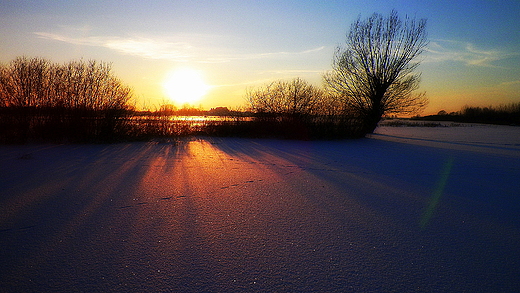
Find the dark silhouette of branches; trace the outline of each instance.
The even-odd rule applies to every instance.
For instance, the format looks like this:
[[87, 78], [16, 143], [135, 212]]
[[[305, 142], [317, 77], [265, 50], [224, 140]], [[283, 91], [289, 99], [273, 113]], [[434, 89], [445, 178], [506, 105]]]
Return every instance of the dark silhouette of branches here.
[[396, 11], [392, 11], [388, 17], [375, 13], [366, 20], [359, 19], [353, 23], [348, 34], [345, 47], [338, 47], [333, 58], [333, 70], [324, 75], [325, 84], [334, 96], [363, 121], [366, 132], [371, 134], [383, 115], [393, 113], [412, 113], [426, 105], [427, 101], [423, 93], [413, 94], [419, 85], [420, 74], [414, 73], [419, 63], [416, 59], [423, 51], [427, 44], [426, 19], [417, 20], [406, 17], [403, 22], [399, 17]]
[[35, 58], [31, 59], [21, 57], [14, 60], [6, 66], [0, 67], [0, 105], [4, 107], [18, 107], [41, 106], [49, 100], [50, 83], [49, 76], [51, 64], [47, 60]]
[[74, 61], [64, 64], [54, 64], [47, 60], [40, 58], [19, 57], [0, 67], [0, 122], [1, 126], [0, 135], [5, 140], [26, 141], [30, 139], [55, 139], [88, 140], [102, 137], [109, 140], [125, 122], [120, 118], [127, 114], [128, 102], [132, 95], [132, 91], [111, 73], [110, 64], [93, 61]]
[[358, 121], [345, 111], [343, 106], [333, 99], [321, 88], [314, 86], [299, 78], [288, 81], [279, 80], [249, 91], [245, 94], [251, 110], [255, 115], [254, 119], [246, 123], [242, 123], [235, 128], [238, 132], [258, 137], [273, 137], [297, 139], [324, 139], [354, 137], [359, 137]]
[[252, 110], [257, 113], [286, 115], [295, 116], [310, 115], [317, 114], [322, 105], [324, 97], [324, 93], [321, 89], [314, 86], [299, 78], [288, 81], [279, 80], [258, 88], [248, 91], [247, 95], [247, 99]]
[[0, 76], [0, 99], [2, 107], [63, 107], [69, 109], [83, 109], [96, 110], [119, 109], [125, 108], [127, 103], [131, 96], [131, 90], [118, 79], [111, 74], [111, 65], [106, 63], [93, 61], [73, 61], [63, 65], [50, 63], [47, 59], [20, 57], [1, 67]]

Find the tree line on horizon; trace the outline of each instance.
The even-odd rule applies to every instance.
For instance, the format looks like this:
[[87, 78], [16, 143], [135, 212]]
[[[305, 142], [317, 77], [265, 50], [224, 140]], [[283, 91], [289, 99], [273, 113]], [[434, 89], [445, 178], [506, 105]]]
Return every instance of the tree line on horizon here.
[[[332, 69], [323, 75], [323, 87], [317, 87], [300, 78], [289, 80], [277, 80], [259, 87], [246, 89], [247, 111], [253, 119], [242, 119], [243, 112], [229, 110], [223, 107], [204, 112], [194, 108], [179, 109], [164, 104], [160, 109], [146, 114], [138, 113], [130, 103], [133, 97], [131, 89], [114, 76], [108, 63], [82, 60], [59, 64], [40, 58], [18, 57], [9, 63], [0, 65], [0, 142], [37, 140], [78, 141], [134, 139], [144, 139], [156, 136], [183, 135], [197, 133], [212, 135], [224, 135], [310, 139], [356, 137], [361, 137], [373, 132], [383, 117], [398, 114], [412, 115], [418, 113], [428, 102], [424, 93], [418, 93], [420, 73], [415, 72], [420, 63], [417, 59], [427, 46], [426, 19], [417, 20], [406, 16], [402, 20], [393, 9], [387, 16], [376, 13], [365, 19], [359, 18], [351, 26], [343, 46], [338, 46], [332, 58]], [[194, 112], [237, 117], [194, 127], [173, 123], [168, 116], [173, 114], [188, 115]], [[465, 116], [489, 114], [489, 109], [466, 108], [462, 111]]]
[[486, 106], [488, 107], [473, 106], [465, 105], [461, 110], [449, 113], [443, 109], [434, 115], [420, 116], [412, 117], [412, 119], [417, 120], [440, 121], [447, 121], [469, 123], [480, 123], [506, 125], [520, 125], [520, 101], [507, 104], [503, 104], [496, 106]]
[[73, 61], [62, 64], [54, 63], [42, 58], [18, 57], [9, 63], [0, 67], [0, 139], [7, 142], [23, 142], [30, 139], [47, 140], [60, 139], [66, 137], [74, 141], [85, 141], [97, 139], [108, 139], [115, 135], [123, 121], [121, 117], [125, 116], [130, 108], [128, 103], [132, 96], [132, 90], [112, 74], [110, 64], [96, 61]]

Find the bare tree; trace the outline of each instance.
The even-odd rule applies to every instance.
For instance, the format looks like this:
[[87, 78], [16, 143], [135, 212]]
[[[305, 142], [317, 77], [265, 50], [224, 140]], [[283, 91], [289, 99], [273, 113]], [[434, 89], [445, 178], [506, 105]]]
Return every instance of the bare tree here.
[[338, 47], [333, 58], [333, 69], [324, 75], [325, 84], [332, 92], [338, 98], [361, 119], [366, 133], [372, 133], [383, 115], [393, 113], [412, 113], [424, 107], [428, 102], [423, 93], [413, 93], [419, 87], [420, 74], [414, 72], [419, 63], [416, 59], [423, 51], [427, 44], [426, 19], [415, 20], [407, 17], [402, 21], [394, 9], [388, 17], [375, 13], [365, 21], [360, 18], [352, 24], [348, 34], [345, 47]]
[[254, 112], [295, 116], [308, 115], [314, 115], [320, 108], [324, 95], [322, 90], [308, 83], [300, 78], [296, 78], [289, 81], [279, 80], [253, 90], [248, 91], [247, 96], [248, 101], [251, 107]]
[[19, 57], [7, 64], [0, 64], [0, 141], [4, 137], [7, 141], [12, 137], [18, 138], [22, 141], [32, 136], [40, 135], [40, 137], [59, 132], [58, 129], [64, 132], [69, 131], [72, 136], [87, 138], [89, 136], [103, 136], [108, 137], [115, 133], [124, 122], [122, 118], [128, 113], [128, 102], [132, 97], [132, 91], [111, 73], [110, 64], [93, 61], [74, 61], [64, 64], [54, 64], [42, 58]]
[[63, 107], [71, 109], [87, 109], [92, 110], [125, 109], [132, 95], [132, 91], [111, 73], [111, 67], [108, 63], [92, 61], [74, 61], [64, 64], [52, 64], [47, 60], [39, 58], [18, 57], [6, 65], [0, 66], [0, 106], [5, 107]]
[[0, 67], [0, 105], [6, 107], [28, 107], [41, 106], [48, 102], [50, 85], [49, 80], [49, 76], [51, 65], [49, 61], [39, 58], [18, 57], [12, 61], [8, 65]]
[[111, 66], [107, 63], [90, 60], [89, 62], [79, 61], [72, 61], [62, 66], [57, 67], [55, 72], [54, 81], [56, 89], [56, 97], [59, 97], [59, 102], [68, 108], [75, 109], [105, 110], [112, 109], [120, 109], [125, 108], [127, 103], [131, 97], [131, 89], [125, 85], [111, 73]]

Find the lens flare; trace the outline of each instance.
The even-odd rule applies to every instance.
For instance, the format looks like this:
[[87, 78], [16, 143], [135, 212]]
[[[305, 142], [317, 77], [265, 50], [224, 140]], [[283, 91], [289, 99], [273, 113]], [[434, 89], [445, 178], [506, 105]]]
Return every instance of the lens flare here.
[[428, 206], [422, 216], [420, 222], [420, 226], [423, 230], [429, 222], [433, 215], [435, 211], [446, 186], [448, 179], [450, 175], [453, 164], [454, 158], [449, 158], [444, 164], [442, 172], [436, 188], [432, 195]]

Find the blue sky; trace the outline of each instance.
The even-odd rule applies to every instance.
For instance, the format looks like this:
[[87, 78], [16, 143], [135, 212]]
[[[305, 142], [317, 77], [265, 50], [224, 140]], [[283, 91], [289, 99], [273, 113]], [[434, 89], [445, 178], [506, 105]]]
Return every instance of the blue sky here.
[[173, 69], [186, 68], [197, 69], [212, 88], [198, 104], [206, 108], [221, 106], [237, 107], [245, 105], [244, 95], [246, 90], [273, 80], [301, 77], [317, 85], [321, 85], [321, 75], [329, 69], [335, 47], [342, 44], [350, 25], [358, 16], [367, 17], [374, 12], [387, 14], [394, 8], [402, 15], [428, 19], [429, 44], [418, 70], [422, 72], [421, 92], [425, 90], [430, 102], [425, 114], [441, 110], [456, 111], [464, 105], [493, 105], [520, 101], [520, 1], [442, 1], [346, 1], [146, 1], [82, 1], [68, 0], [50, 1], [0, 0], [0, 62], [5, 63], [20, 55], [44, 57], [59, 63], [82, 58], [111, 62], [115, 74], [134, 89], [138, 105], [152, 108], [169, 101], [162, 88], [164, 79]]

